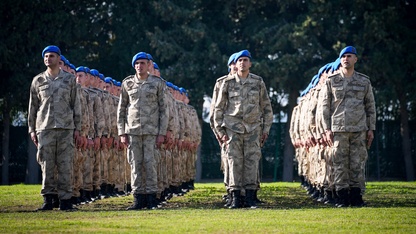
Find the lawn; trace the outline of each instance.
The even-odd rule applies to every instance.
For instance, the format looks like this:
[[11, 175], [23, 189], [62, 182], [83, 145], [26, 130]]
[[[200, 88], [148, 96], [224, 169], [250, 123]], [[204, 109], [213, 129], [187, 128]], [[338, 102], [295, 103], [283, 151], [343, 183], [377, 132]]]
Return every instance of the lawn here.
[[133, 200], [132, 196], [111, 198], [80, 206], [78, 212], [64, 212], [56, 210], [45, 212], [32, 212], [42, 204], [42, 198], [39, 194], [40, 185], [24, 185], [0, 186], [0, 233], [36, 233], [79, 232], [148, 233], [319, 233], [416, 233], [416, 182], [369, 182], [367, 186], [367, 192], [364, 198], [369, 206], [362, 208], [334, 208], [321, 204], [312, 201], [298, 183], [263, 183], [258, 197], [265, 202], [256, 209], [246, 209], [231, 210], [223, 208], [221, 196], [224, 192], [223, 184], [217, 183], [202, 183], [196, 184], [196, 189], [191, 191], [182, 197], [174, 197], [164, 208], [156, 210], [126, 211], [125, 208], [129, 206]]

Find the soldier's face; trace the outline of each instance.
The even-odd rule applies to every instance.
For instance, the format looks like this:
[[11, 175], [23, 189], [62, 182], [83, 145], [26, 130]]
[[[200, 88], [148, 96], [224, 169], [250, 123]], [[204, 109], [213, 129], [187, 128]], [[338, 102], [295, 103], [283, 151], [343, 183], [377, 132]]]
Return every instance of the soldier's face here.
[[237, 68], [236, 64], [235, 63], [231, 63], [233, 64], [230, 64], [230, 73], [232, 74], [236, 73], [238, 69]]
[[249, 58], [247, 57], [241, 57], [237, 60], [237, 64], [236, 64], [238, 71], [244, 72], [249, 70], [251, 66], [251, 62]]
[[53, 68], [59, 66], [60, 56], [57, 54], [53, 52], [46, 52], [44, 56], [44, 63], [47, 67], [51, 67]]
[[135, 62], [135, 66], [136, 74], [137, 74], [141, 76], [146, 75], [148, 73], [149, 67], [149, 61], [146, 59], [139, 59]]
[[77, 83], [82, 84], [80, 85], [84, 85], [86, 80], [86, 74], [83, 72], [77, 72], [76, 75], [76, 79]]
[[341, 59], [341, 63], [342, 67], [349, 69], [347, 68], [353, 68], [358, 59], [357, 60], [357, 56], [354, 54], [347, 53], [343, 55], [342, 55]]

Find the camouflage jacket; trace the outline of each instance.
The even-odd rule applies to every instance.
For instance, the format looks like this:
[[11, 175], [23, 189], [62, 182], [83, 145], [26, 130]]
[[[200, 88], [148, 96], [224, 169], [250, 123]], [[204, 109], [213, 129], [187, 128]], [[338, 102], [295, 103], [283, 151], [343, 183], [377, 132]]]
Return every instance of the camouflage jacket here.
[[342, 73], [331, 76], [326, 80], [326, 84], [321, 91], [323, 96], [322, 101], [323, 123], [322, 123], [325, 130], [331, 130], [334, 132], [356, 132], [368, 130], [375, 130], [376, 122], [375, 102], [370, 81], [367, 76], [357, 72], [354, 72], [352, 78], [345, 78]]
[[268, 92], [262, 78], [261, 77], [250, 73], [243, 84], [237, 74], [224, 79], [220, 88], [215, 105], [214, 114], [214, 126], [220, 138], [225, 134], [225, 127], [235, 132], [240, 133], [251, 132], [260, 125], [262, 128], [262, 133], [267, 133], [268, 135], [273, 119], [273, 114]]
[[158, 77], [151, 75], [144, 81], [140, 81], [135, 75], [130, 75], [123, 80], [121, 92], [117, 112], [117, 121], [118, 135], [130, 134], [133, 135], [166, 135], [169, 115], [165, 98], [164, 91], [166, 87], [165, 83]]
[[28, 126], [29, 133], [51, 129], [75, 129], [81, 132], [81, 107], [78, 88], [75, 78], [72, 74], [61, 70], [57, 77], [54, 79], [50, 78], [46, 71], [39, 74], [33, 78], [30, 89], [30, 94], [28, 114]]

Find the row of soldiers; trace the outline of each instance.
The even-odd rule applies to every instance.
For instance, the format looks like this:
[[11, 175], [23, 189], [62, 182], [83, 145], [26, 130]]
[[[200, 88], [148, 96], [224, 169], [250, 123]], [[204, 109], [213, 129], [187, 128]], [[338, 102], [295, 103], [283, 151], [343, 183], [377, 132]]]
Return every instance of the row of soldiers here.
[[[298, 163], [298, 172], [301, 179], [301, 185], [306, 189], [308, 194], [316, 201], [340, 207], [366, 205], [362, 199], [365, 189], [364, 167], [367, 156], [366, 149], [370, 147], [375, 127], [374, 99], [368, 77], [360, 73], [354, 71], [354, 65], [356, 61], [356, 51], [354, 47], [348, 46], [341, 51], [340, 56], [336, 60], [321, 67], [308, 86], [301, 94], [299, 103], [293, 110], [290, 125], [290, 135], [292, 143], [296, 150], [296, 159]], [[343, 140], [342, 136], [351, 133], [352, 139], [357, 137], [352, 135], [361, 133], [363, 137], [357, 140], [358, 146], [353, 144], [354, 140]], [[350, 69], [352, 76], [347, 76], [345, 72]], [[366, 131], [369, 136], [365, 138]], [[366, 148], [361, 149], [361, 145]]]
[[[60, 55], [61, 59], [59, 63], [61, 70], [73, 74], [78, 85], [78, 95], [81, 106], [81, 125], [80, 136], [76, 141], [76, 151], [74, 156], [71, 176], [72, 186], [72, 195], [71, 202], [74, 206], [88, 203], [104, 198], [128, 195], [131, 191], [131, 167], [126, 155], [126, 146], [120, 142], [117, 126], [117, 109], [119, 104], [120, 88], [122, 83], [110, 77], [106, 77], [96, 69], [90, 69], [85, 66], [74, 67], [65, 56]], [[158, 189], [157, 198], [158, 206], [174, 196], [182, 195], [194, 187], [196, 156], [196, 151], [201, 139], [201, 130], [196, 111], [189, 103], [188, 94], [186, 90], [164, 80], [166, 86], [164, 93], [169, 111], [168, 132], [170, 140], [164, 144], [161, 149], [157, 151], [157, 173]], [[152, 56], [148, 54], [152, 65], [149, 72], [161, 79], [158, 65], [153, 62]], [[58, 208], [59, 204], [58, 195], [53, 195], [53, 207]], [[56, 173], [55, 177], [64, 177]], [[46, 210], [51, 209], [47, 205]]]

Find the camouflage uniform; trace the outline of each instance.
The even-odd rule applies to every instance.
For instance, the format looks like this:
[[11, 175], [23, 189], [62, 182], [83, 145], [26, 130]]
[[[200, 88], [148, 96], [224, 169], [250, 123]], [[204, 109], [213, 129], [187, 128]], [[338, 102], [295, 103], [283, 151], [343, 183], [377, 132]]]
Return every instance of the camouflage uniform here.
[[[123, 135], [127, 134], [129, 139], [129, 145], [127, 151], [127, 159], [131, 167], [132, 190], [134, 194], [152, 194], [157, 193], [157, 176], [155, 152], [156, 135], [166, 135], [168, 119], [168, 113], [166, 103], [164, 96], [165, 83], [159, 78], [151, 75], [144, 81], [139, 80], [136, 75], [131, 75], [123, 80], [119, 103], [117, 113], [117, 126], [119, 135]], [[145, 167], [145, 174], [141, 173], [140, 167]]]
[[228, 74], [217, 79], [214, 88], [211, 102], [210, 111], [210, 116], [209, 120], [210, 122], [210, 126], [220, 145], [221, 153], [221, 170], [223, 171], [224, 177], [224, 184], [228, 192], [229, 176], [229, 170], [227, 156], [225, 153], [225, 145], [222, 145], [219, 139], [218, 134], [215, 129], [214, 120], [214, 113], [215, 105], [217, 98], [219, 90], [221, 86], [223, 80], [228, 77]]
[[[41, 73], [34, 77], [31, 85], [28, 118], [29, 133], [36, 132], [38, 139], [38, 145], [37, 160], [41, 167], [42, 171], [42, 195], [53, 194], [58, 194], [60, 200], [69, 200], [72, 196], [72, 165], [75, 149], [73, 136], [74, 130], [81, 131], [81, 107], [76, 84], [75, 77], [71, 74], [61, 70], [55, 79], [51, 78], [46, 71]], [[55, 168], [57, 169], [58, 177], [55, 179]]]
[[323, 90], [323, 126], [326, 130], [330, 129], [334, 134], [333, 159], [336, 191], [352, 188], [360, 188], [363, 193], [365, 189], [365, 163], [367, 158], [366, 135], [366, 130], [375, 130], [375, 123], [376, 119], [375, 108], [375, 103], [371, 84], [367, 76], [357, 72], [354, 72], [352, 77], [348, 78], [344, 77], [342, 73], [336, 74], [329, 77]]
[[258, 167], [261, 156], [260, 138], [263, 133], [268, 133], [272, 123], [273, 115], [268, 93], [262, 78], [256, 75], [250, 73], [248, 77], [243, 81], [239, 78], [237, 74], [227, 78], [222, 83], [215, 106], [214, 117], [215, 129], [221, 139], [226, 134], [229, 138], [227, 145], [226, 153], [228, 157], [229, 173], [230, 171], [229, 186], [231, 191], [245, 189], [255, 191], [258, 187], [257, 181], [258, 177]]

